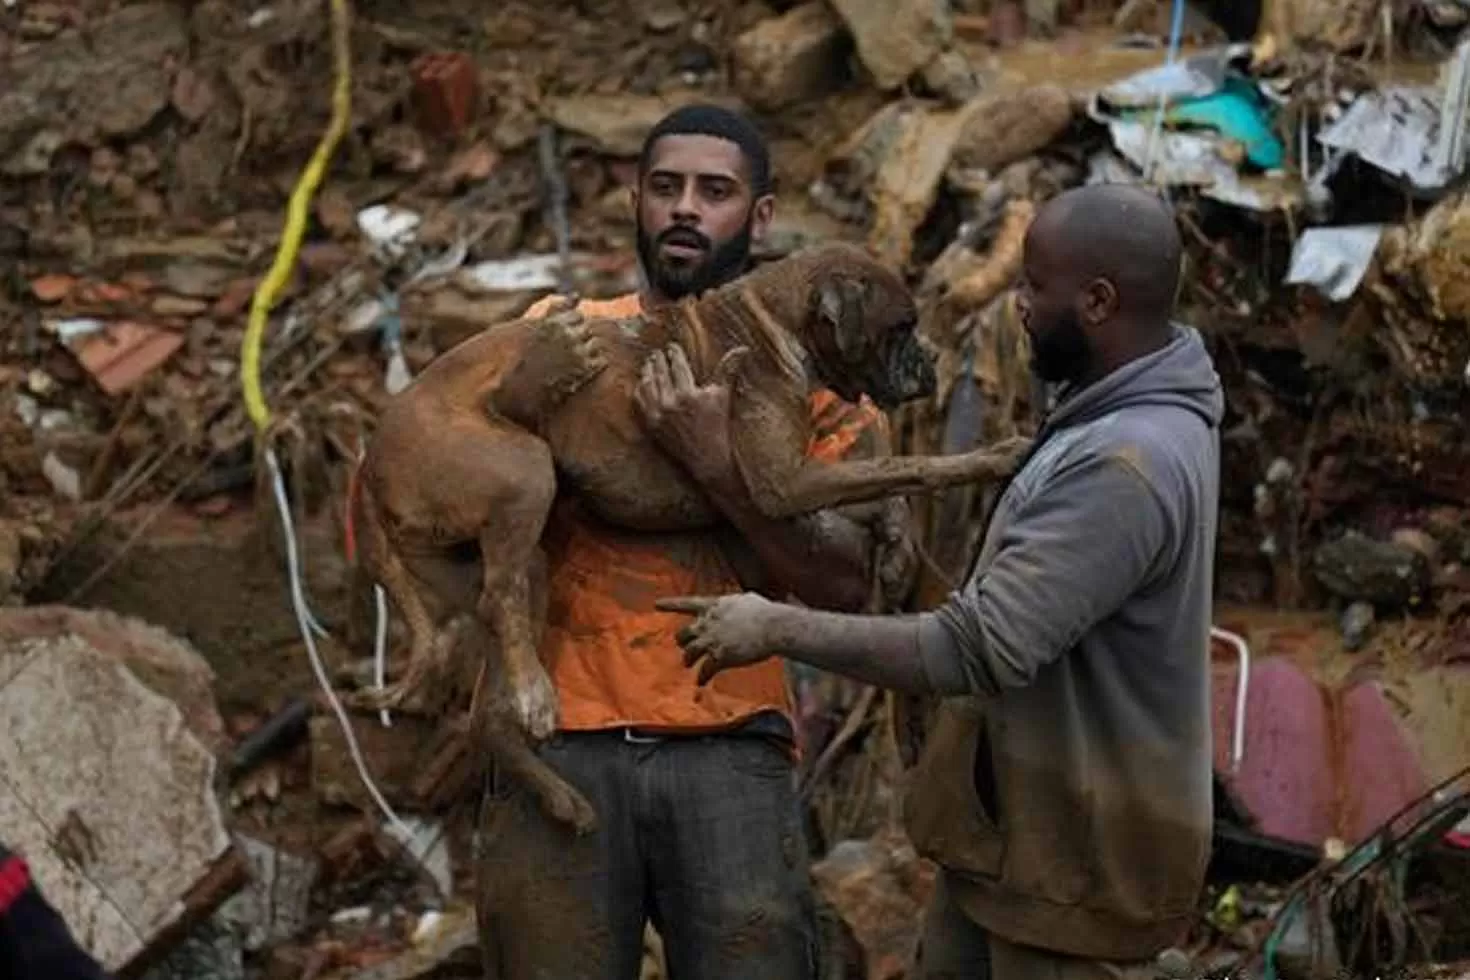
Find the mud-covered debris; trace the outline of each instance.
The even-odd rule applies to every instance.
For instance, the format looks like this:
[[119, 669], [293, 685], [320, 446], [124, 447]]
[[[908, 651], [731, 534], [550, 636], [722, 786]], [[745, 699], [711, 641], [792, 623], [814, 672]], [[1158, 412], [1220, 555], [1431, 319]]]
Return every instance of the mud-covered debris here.
[[961, 106], [978, 96], [982, 87], [980, 75], [976, 67], [964, 53], [955, 47], [939, 53], [922, 71], [920, 77], [924, 87], [951, 107]]
[[[215, 757], [187, 723], [190, 715], [218, 724], [212, 700], [178, 703], [157, 692], [161, 689], [186, 690], [190, 678], [208, 673], [198, 656], [176, 640], [105, 615], [71, 610], [0, 610], [0, 714], [5, 730], [0, 740], [0, 820], [10, 845], [26, 856], [41, 887], [69, 922], [90, 924], [80, 935], [90, 952], [111, 971], [118, 971], [145, 954], [159, 954], [157, 942], [207, 915], [243, 883], [243, 877], [223, 873], [235, 857], [213, 789]], [[104, 631], [106, 626], [128, 626], [121, 642]], [[132, 661], [149, 668], [134, 673]]]
[[568, 141], [569, 148], [579, 142], [594, 151], [614, 157], [633, 158], [638, 156], [647, 133], [662, 117], [680, 105], [695, 101], [704, 101], [734, 106], [733, 100], [696, 93], [684, 93], [661, 96], [627, 94], [593, 94], [552, 98], [543, 103], [542, 112], [547, 119], [581, 139]]
[[423, 980], [444, 975], [460, 976], [460, 970], [479, 964], [478, 936], [473, 908], [453, 907], [442, 913], [428, 913], [416, 928], [412, 946], [401, 954], [386, 961], [363, 969], [335, 971], [325, 976], [323, 980]]
[[1470, 193], [1457, 193], [1438, 202], [1415, 224], [1392, 228], [1383, 237], [1383, 262], [1386, 270], [1399, 284], [1421, 300], [1427, 313], [1437, 320], [1460, 322], [1470, 319]]
[[19, 582], [22, 559], [22, 542], [18, 527], [11, 521], [0, 519], [0, 605], [5, 602]]
[[1345, 648], [1351, 652], [1361, 649], [1371, 634], [1375, 621], [1375, 610], [1371, 603], [1363, 601], [1355, 601], [1344, 610], [1339, 622]]
[[216, 920], [227, 925], [235, 932], [243, 949], [251, 953], [295, 938], [307, 928], [312, 889], [318, 878], [319, 864], [315, 859], [295, 855], [243, 834], [235, 834], [235, 843], [250, 864], [251, 883], [220, 907]]
[[775, 259], [813, 245], [839, 239], [860, 240], [861, 236], [853, 227], [838, 221], [817, 208], [805, 198], [793, 196], [780, 196], [777, 200], [774, 217], [763, 242], [753, 248], [753, 254], [760, 260]]
[[1056, 85], [1044, 84], [991, 95], [982, 95], [967, 108], [965, 123], [954, 147], [953, 166], [960, 168], [985, 170], [994, 175], [1008, 165], [1041, 151], [1063, 134], [1074, 118], [1074, 103], [1066, 90]]
[[926, 282], [925, 298], [935, 300], [950, 319], [983, 309], [1013, 283], [1020, 270], [1024, 242], [1036, 209], [1028, 199], [1013, 199], [1006, 204], [989, 249], [979, 254], [960, 248], [957, 256], [941, 256], [950, 259], [948, 276], [942, 281]]
[[1378, 27], [1381, 5], [1375, 0], [1272, 0], [1261, 5], [1261, 22], [1258, 26], [1257, 35], [1263, 58], [1268, 54], [1277, 54], [1296, 46], [1330, 50], [1341, 53], [1360, 49], [1369, 44]]
[[19, 52], [0, 67], [0, 168], [12, 175], [46, 173], [54, 153], [69, 141], [91, 146], [107, 139], [130, 135], [142, 129], [170, 103], [173, 68], [186, 59], [188, 44], [183, 9], [171, 3], [144, 2], [120, 7], [115, 12], [89, 21], [85, 32], [71, 29], [33, 48]]
[[934, 109], [915, 102], [893, 102], [872, 116], [827, 163], [832, 184], [846, 194], [855, 194], [865, 201], [870, 214], [867, 230], [869, 247], [883, 259], [900, 267], [907, 263], [914, 247], [914, 234], [934, 205], [957, 139], [974, 106], [958, 110]]
[[737, 38], [732, 53], [732, 75], [736, 89], [754, 108], [770, 111], [824, 94], [841, 80], [844, 59], [851, 49], [851, 39], [840, 20], [824, 0], [812, 0], [797, 6], [778, 16], [763, 20]]
[[195, 927], [167, 956], [150, 967], [140, 980], [247, 980], [244, 952], [234, 930], [212, 918]]
[[1319, 546], [1313, 556], [1312, 568], [1319, 581], [1333, 594], [1349, 601], [1367, 601], [1379, 608], [1399, 608], [1421, 600], [1427, 595], [1431, 584], [1431, 568], [1423, 554], [1397, 544], [1376, 540], [1356, 531], [1348, 531], [1340, 537]]
[[822, 898], [835, 909], [861, 945], [865, 960], [861, 975], [874, 980], [898, 980], [906, 975], [918, 940], [923, 911], [933, 887], [934, 866], [921, 859], [900, 833], [883, 833], [867, 841], [849, 840], [838, 843], [811, 871]]
[[[372, 776], [384, 798], [394, 807], [417, 804], [415, 785], [431, 761], [435, 745], [436, 727], [423, 719], [402, 713], [394, 713], [391, 727], [384, 728], [376, 714], [350, 714], [355, 736], [365, 758], [369, 759]], [[336, 715], [325, 713], [312, 718], [309, 724], [312, 786], [317, 798], [326, 804], [355, 806], [366, 812], [375, 812], [375, 805], [359, 774]]]
[[950, 5], [944, 0], [831, 0], [832, 5], [847, 25], [854, 39], [857, 54], [880, 90], [891, 90], [900, 86], [953, 44], [954, 34]]

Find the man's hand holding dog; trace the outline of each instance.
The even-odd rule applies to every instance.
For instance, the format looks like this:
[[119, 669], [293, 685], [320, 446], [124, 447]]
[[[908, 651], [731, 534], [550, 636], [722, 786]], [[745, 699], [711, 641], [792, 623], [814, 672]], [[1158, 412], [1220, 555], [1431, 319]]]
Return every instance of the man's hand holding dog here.
[[742, 347], [729, 352], [719, 364], [711, 384], [699, 385], [682, 347], [672, 344], [662, 350], [655, 351], [645, 360], [639, 384], [634, 393], [635, 405], [648, 432], [663, 451], [680, 461], [700, 483], [708, 485], [725, 481], [733, 474], [734, 465], [729, 436], [730, 401], [736, 369], [745, 352]]

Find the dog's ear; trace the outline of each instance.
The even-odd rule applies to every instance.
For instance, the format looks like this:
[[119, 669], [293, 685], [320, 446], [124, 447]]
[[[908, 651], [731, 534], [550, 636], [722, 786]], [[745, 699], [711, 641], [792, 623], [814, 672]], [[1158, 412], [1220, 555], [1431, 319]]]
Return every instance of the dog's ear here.
[[817, 285], [814, 296], [816, 316], [826, 323], [838, 352], [846, 363], [857, 363], [867, 355], [868, 341], [864, 320], [864, 309], [866, 297], [866, 286], [862, 280], [843, 275], [834, 275], [822, 279]]

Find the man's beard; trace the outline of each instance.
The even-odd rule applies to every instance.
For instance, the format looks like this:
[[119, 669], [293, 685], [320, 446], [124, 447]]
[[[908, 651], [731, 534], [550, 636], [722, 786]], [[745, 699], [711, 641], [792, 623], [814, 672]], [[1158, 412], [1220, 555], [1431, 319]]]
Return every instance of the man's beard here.
[[1031, 366], [1036, 375], [1048, 384], [1074, 381], [1085, 373], [1092, 354], [1087, 336], [1075, 311], [1069, 309], [1062, 313], [1049, 331], [1031, 334]]
[[[639, 258], [649, 285], [655, 292], [669, 300], [677, 300], [690, 295], [696, 295], [730, 282], [745, 272], [748, 266], [752, 242], [752, 224], [749, 217], [738, 234], [733, 238], [716, 246], [707, 237], [692, 229], [676, 226], [667, 229], [656, 239], [650, 238], [640, 223], [637, 228], [637, 246]], [[676, 266], [665, 263], [658, 249], [671, 234], [698, 240], [705, 253], [697, 262]]]

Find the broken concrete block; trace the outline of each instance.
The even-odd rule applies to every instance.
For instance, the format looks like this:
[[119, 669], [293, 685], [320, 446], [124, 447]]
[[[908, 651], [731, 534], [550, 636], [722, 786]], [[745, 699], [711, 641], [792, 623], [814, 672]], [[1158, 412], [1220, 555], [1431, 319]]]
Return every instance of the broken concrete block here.
[[[38, 884], [94, 957], [113, 973], [155, 955], [243, 884], [214, 790], [215, 759], [174, 702], [157, 693], [122, 663], [116, 651], [99, 648], [83, 630], [42, 631], [38, 636], [17, 635], [11, 610], [4, 614], [10, 629], [0, 634], [0, 821], [10, 845], [29, 860]], [[181, 643], [154, 656], [159, 664], [179, 659]], [[196, 719], [214, 709], [195, 708]]]
[[4, 679], [5, 650], [71, 636], [82, 639], [91, 649], [127, 668], [148, 689], [172, 702], [180, 711], [185, 725], [214, 755], [226, 748], [229, 739], [214, 699], [215, 674], [200, 653], [181, 639], [148, 622], [109, 611], [43, 605], [0, 610], [0, 684]]
[[948, 0], [831, 0], [832, 5], [846, 23], [854, 39], [858, 56], [881, 90], [896, 89], [953, 44], [954, 31]]
[[769, 111], [823, 94], [831, 89], [840, 76], [843, 60], [851, 46], [851, 40], [840, 20], [823, 0], [815, 0], [795, 7], [780, 16], [764, 20], [738, 37], [733, 48], [733, 81], [738, 92], [755, 107]]

